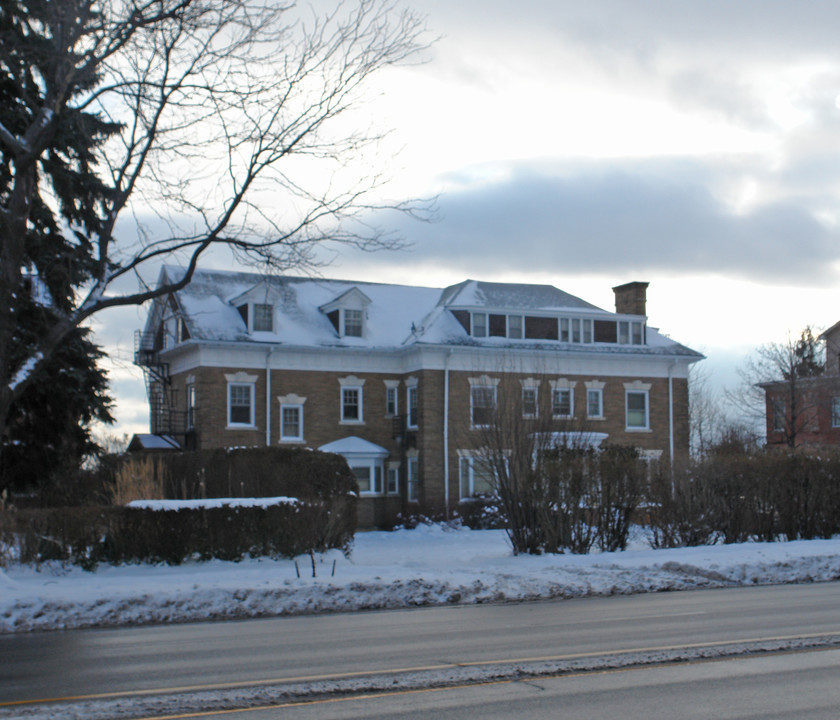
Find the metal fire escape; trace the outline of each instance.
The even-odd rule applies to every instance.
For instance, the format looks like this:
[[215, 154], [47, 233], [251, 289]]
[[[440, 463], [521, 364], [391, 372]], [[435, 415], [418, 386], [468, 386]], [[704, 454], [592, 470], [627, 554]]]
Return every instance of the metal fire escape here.
[[137, 330], [135, 334], [134, 364], [143, 368], [146, 392], [150, 408], [150, 430], [152, 434], [173, 436], [184, 448], [194, 447], [194, 432], [187, 428], [187, 411], [176, 409], [174, 392], [171, 386], [171, 378], [169, 374], [169, 365], [161, 360], [160, 351], [162, 338], [157, 334]]

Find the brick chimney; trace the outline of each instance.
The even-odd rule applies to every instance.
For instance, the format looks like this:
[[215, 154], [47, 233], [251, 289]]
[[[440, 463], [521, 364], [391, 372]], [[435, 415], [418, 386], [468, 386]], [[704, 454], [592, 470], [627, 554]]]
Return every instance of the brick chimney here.
[[615, 295], [615, 306], [617, 314], [625, 314], [646, 316], [646, 290], [649, 284], [648, 282], [632, 282], [621, 285], [612, 288]]

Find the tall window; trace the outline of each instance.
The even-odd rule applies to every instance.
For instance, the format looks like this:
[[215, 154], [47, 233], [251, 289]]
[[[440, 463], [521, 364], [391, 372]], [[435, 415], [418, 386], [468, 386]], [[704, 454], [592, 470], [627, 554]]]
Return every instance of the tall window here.
[[195, 385], [190, 383], [187, 387], [187, 409], [186, 426], [189, 431], [195, 428], [196, 393]]
[[832, 420], [832, 428], [840, 427], [840, 397], [832, 397], [832, 412], [831, 416]]
[[648, 401], [649, 397], [647, 391], [632, 391], [628, 390], [626, 394], [626, 427], [629, 429], [649, 429], [649, 405]]
[[574, 392], [572, 388], [554, 388], [552, 398], [552, 413], [554, 417], [571, 417], [574, 412]]
[[228, 383], [228, 426], [254, 426], [254, 383]]
[[398, 389], [395, 384], [394, 386], [386, 386], [386, 416], [393, 417], [398, 415]]
[[387, 467], [386, 486], [386, 494], [399, 494], [399, 462], [390, 462]]
[[522, 388], [522, 413], [524, 417], [537, 417], [538, 413], [538, 387], [526, 386]]
[[484, 313], [473, 313], [472, 316], [473, 330], [472, 335], [475, 337], [487, 337], [487, 315]]
[[346, 309], [343, 311], [344, 315], [344, 335], [351, 337], [362, 337], [363, 331], [363, 311], [355, 309]]
[[490, 465], [484, 460], [470, 456], [461, 456], [459, 464], [460, 486], [460, 498], [465, 499], [480, 496], [492, 495], [495, 491], [495, 475]]
[[342, 411], [341, 415], [342, 421], [349, 422], [362, 422], [362, 388], [358, 387], [343, 387], [341, 396], [342, 406]]
[[286, 441], [303, 441], [303, 407], [300, 405], [291, 405], [285, 404], [281, 406], [281, 440]]
[[269, 304], [254, 304], [253, 323], [253, 331], [273, 332], [273, 306]]
[[416, 385], [412, 385], [407, 388], [407, 425], [409, 428], [416, 429], [418, 425], [418, 390]]
[[589, 388], [587, 391], [587, 416], [590, 418], [603, 418], [603, 390], [599, 388]]
[[420, 487], [418, 457], [407, 457], [407, 498], [409, 501], [416, 502], [420, 500]]
[[475, 427], [486, 427], [492, 425], [495, 419], [496, 403], [496, 386], [475, 385], [471, 387], [471, 413], [472, 425]]

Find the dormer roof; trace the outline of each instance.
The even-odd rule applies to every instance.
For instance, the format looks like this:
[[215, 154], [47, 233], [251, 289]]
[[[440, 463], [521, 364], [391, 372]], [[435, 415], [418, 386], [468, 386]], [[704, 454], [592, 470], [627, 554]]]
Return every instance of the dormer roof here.
[[327, 303], [320, 306], [319, 310], [324, 313], [328, 313], [340, 308], [352, 307], [357, 308], [367, 308], [372, 302], [371, 298], [369, 297], [357, 287], [354, 286], [339, 295]]

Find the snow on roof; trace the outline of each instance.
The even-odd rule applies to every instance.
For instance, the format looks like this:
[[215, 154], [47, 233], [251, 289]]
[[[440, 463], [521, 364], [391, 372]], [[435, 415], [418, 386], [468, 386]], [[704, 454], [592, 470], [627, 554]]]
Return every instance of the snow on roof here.
[[[489, 345], [521, 348], [525, 341], [531, 347], [557, 347], [547, 342], [470, 337], [450, 311], [485, 308], [489, 311], [551, 312], [568, 311], [608, 317], [613, 314], [550, 285], [484, 282], [469, 280], [443, 289], [356, 281], [286, 276], [270, 276], [254, 273], [197, 269], [189, 285], [176, 293], [178, 306], [185, 313], [191, 339], [195, 341], [235, 341], [266, 342], [300, 347], [397, 348], [418, 344], [433, 345]], [[341, 337], [323, 310], [341, 299], [355, 295], [367, 300], [362, 337]], [[266, 297], [276, 307], [274, 332], [248, 332], [245, 321], [231, 302], [233, 298], [255, 297], [255, 292]], [[597, 346], [597, 352], [661, 354], [703, 357], [699, 354], [651, 330], [647, 346]], [[173, 266], [164, 266], [161, 281], [181, 278], [184, 270]], [[147, 324], [147, 334], [153, 328]]]
[[321, 452], [336, 453], [344, 456], [351, 455], [375, 455], [384, 457], [388, 455], [389, 451], [379, 445], [355, 436], [350, 436], [345, 438], [326, 444], [318, 448]]
[[144, 434], [135, 434], [129, 444], [128, 451], [151, 450], [181, 450], [180, 444], [170, 435]]
[[478, 307], [513, 310], [535, 310], [582, 309], [606, 312], [579, 298], [550, 285], [487, 282], [468, 280], [443, 290], [440, 303], [450, 307], [454, 306], [467, 308]]

